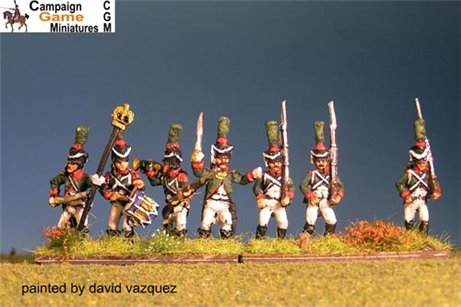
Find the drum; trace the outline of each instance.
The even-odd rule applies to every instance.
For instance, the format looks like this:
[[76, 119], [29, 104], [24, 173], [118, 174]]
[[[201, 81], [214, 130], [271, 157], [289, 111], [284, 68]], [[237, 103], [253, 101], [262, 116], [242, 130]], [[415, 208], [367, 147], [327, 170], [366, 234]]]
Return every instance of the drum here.
[[151, 224], [153, 220], [158, 214], [157, 209], [159, 206], [154, 200], [141, 191], [138, 191], [131, 199], [130, 197], [130, 201], [125, 207], [125, 211], [133, 227], [134, 226], [140, 226], [145, 227]]

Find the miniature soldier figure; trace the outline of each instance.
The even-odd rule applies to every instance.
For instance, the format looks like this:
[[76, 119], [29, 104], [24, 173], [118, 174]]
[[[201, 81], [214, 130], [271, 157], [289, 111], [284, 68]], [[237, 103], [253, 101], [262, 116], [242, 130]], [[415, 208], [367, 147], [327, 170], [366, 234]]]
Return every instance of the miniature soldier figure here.
[[[93, 186], [92, 177], [84, 172], [84, 166], [88, 158], [88, 154], [84, 148], [90, 129], [84, 126], [77, 126], [74, 144], [70, 148], [65, 169], [59, 174], [50, 180], [50, 196], [49, 203], [52, 208], [62, 204], [63, 211], [60, 218], [57, 226], [62, 229], [66, 229], [70, 227], [74, 228], [79, 224], [83, 210], [87, 194], [85, 193]], [[64, 185], [64, 196], [60, 198], [60, 187]], [[87, 220], [84, 224], [87, 225]]]
[[178, 123], [171, 123], [169, 130], [168, 140], [166, 144], [166, 149], [164, 153], [163, 164], [154, 161], [146, 160], [142, 160], [138, 163], [142, 173], [145, 173], [152, 186], [162, 185], [164, 190], [165, 199], [166, 205], [162, 211], [163, 220], [162, 227], [167, 233], [180, 237], [186, 235], [187, 231], [187, 217], [189, 213], [190, 199], [192, 195], [179, 202], [175, 202], [174, 199], [178, 192], [178, 189], [185, 189], [188, 185], [188, 174], [181, 168], [182, 154], [179, 141], [182, 131], [182, 126]]
[[325, 223], [325, 230], [324, 235], [333, 234], [335, 231], [337, 220], [332, 206], [339, 204], [344, 195], [344, 191], [343, 186], [339, 178], [337, 177], [333, 196], [331, 190], [330, 152], [324, 145], [324, 122], [317, 120], [314, 124], [316, 147], [310, 151], [311, 163], [315, 166], [315, 170], [310, 170], [305, 177], [300, 185], [300, 189], [304, 196], [304, 201], [307, 205], [306, 218], [306, 223], [304, 226], [303, 231], [310, 234], [314, 233], [316, 221], [319, 215], [323, 216]]
[[259, 215], [259, 221], [256, 232], [256, 239], [262, 239], [265, 237], [269, 221], [272, 215], [275, 217], [277, 224], [277, 236], [280, 240], [285, 238], [288, 225], [288, 220], [285, 207], [291, 204], [293, 198], [295, 193], [295, 188], [291, 177], [287, 185], [288, 193], [284, 199], [281, 199], [282, 195], [281, 191], [282, 185], [282, 155], [280, 146], [278, 142], [278, 123], [275, 121], [266, 121], [266, 134], [269, 145], [269, 149], [263, 153], [264, 162], [269, 171], [263, 172], [262, 178], [255, 180], [253, 190], [256, 197], [257, 205], [260, 210]]
[[427, 203], [429, 199], [438, 200], [442, 194], [439, 182], [431, 173], [429, 165], [429, 160], [431, 153], [430, 148], [427, 144], [426, 140], [426, 136], [423, 119], [418, 119], [414, 124], [416, 143], [409, 151], [410, 161], [409, 165], [403, 174], [395, 184], [403, 200], [404, 210], [405, 227], [408, 231], [413, 228], [415, 215], [419, 210], [419, 230], [424, 235], [428, 235], [429, 229], [429, 213]]
[[[233, 183], [245, 185], [261, 177], [262, 171], [260, 167], [248, 172], [246, 175], [241, 175], [238, 171], [230, 169], [229, 164], [232, 152], [234, 147], [228, 143], [228, 136], [230, 121], [227, 117], [222, 116], [218, 118], [218, 124], [216, 144], [212, 145], [211, 150], [211, 164], [209, 168], [204, 168], [204, 155], [201, 149], [201, 134], [199, 148], [197, 142], [191, 161], [194, 175], [200, 178], [199, 180], [200, 186], [206, 185], [201, 225], [198, 229], [198, 236], [208, 238], [211, 233], [211, 225], [217, 223], [221, 225], [220, 235], [222, 239], [228, 238], [235, 234], [237, 221], [236, 208], [231, 197]], [[197, 125], [197, 130], [201, 129], [201, 123]], [[185, 193], [186, 197], [190, 193]]]
[[110, 201], [111, 205], [108, 218], [108, 228], [106, 232], [109, 236], [120, 235], [121, 233], [118, 228], [121, 216], [123, 215], [123, 220], [122, 229], [125, 237], [129, 238], [135, 235], [133, 227], [128, 221], [126, 213], [124, 211], [125, 206], [129, 203], [129, 199], [136, 190], [143, 190], [145, 185], [138, 172], [129, 168], [129, 155], [131, 151], [131, 147], [127, 145], [124, 136], [124, 131], [120, 131], [116, 139], [112, 148], [111, 158], [112, 162], [111, 167], [111, 171], [105, 174], [105, 182], [100, 191], [104, 198]]

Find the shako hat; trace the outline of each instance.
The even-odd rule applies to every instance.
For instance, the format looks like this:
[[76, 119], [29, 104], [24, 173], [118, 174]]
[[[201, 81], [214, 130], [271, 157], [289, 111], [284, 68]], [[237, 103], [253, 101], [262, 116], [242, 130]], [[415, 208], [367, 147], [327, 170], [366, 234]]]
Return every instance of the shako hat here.
[[324, 143], [324, 122], [322, 121], [315, 121], [314, 123], [315, 143], [316, 143], [315, 147], [311, 150], [310, 151], [310, 155], [312, 164], [314, 160], [319, 159], [328, 159], [329, 157], [329, 152], [327, 148]]
[[74, 142], [70, 148], [67, 160], [68, 163], [73, 163], [79, 165], [79, 168], [83, 168], [84, 164], [87, 162], [89, 154], [85, 151], [84, 146], [87, 140], [91, 128], [81, 125], [76, 128], [76, 129]]
[[426, 143], [426, 133], [424, 123], [425, 125], [424, 119], [417, 119], [414, 124], [415, 138], [416, 143], [415, 146], [411, 147], [409, 151], [409, 157], [411, 162], [423, 161], [427, 159], [429, 154], [429, 149]]
[[266, 166], [270, 162], [282, 161], [281, 150], [278, 138], [279, 134], [278, 123], [274, 120], [269, 120], [265, 122], [266, 135], [268, 142], [269, 149], [263, 152], [263, 156]]
[[168, 139], [166, 144], [165, 149], [163, 161], [171, 165], [180, 166], [181, 162], [183, 161], [182, 156], [182, 152], [180, 148], [180, 142], [179, 144], [180, 137], [182, 133], [182, 125], [179, 123], [171, 123], [169, 128]]
[[113, 146], [112, 149], [111, 157], [112, 161], [128, 161], [129, 159], [129, 155], [131, 151], [131, 147], [130, 146], [126, 144], [125, 137], [125, 131], [121, 130], [120, 130], [117, 135]]
[[215, 157], [224, 156], [231, 157], [233, 150], [233, 146], [229, 144], [228, 140], [228, 136], [230, 125], [230, 119], [224, 116], [220, 116], [217, 121], [218, 121], [217, 132], [217, 136], [216, 143], [211, 146], [211, 161], [214, 161]]

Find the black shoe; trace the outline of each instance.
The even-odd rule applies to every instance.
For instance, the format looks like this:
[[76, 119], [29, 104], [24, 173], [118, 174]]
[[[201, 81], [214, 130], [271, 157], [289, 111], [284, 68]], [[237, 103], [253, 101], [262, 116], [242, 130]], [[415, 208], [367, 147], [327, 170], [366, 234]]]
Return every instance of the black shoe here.
[[130, 238], [134, 237], [135, 233], [135, 231], [133, 230], [129, 230], [131, 231], [124, 231], [124, 234], [125, 238]]
[[184, 230], [175, 230], [174, 232], [174, 236], [179, 238], [183, 238], [186, 237], [187, 231], [187, 229], [182, 229]]
[[305, 232], [311, 235], [313, 234], [315, 229], [315, 225], [313, 225], [306, 223], [303, 228], [303, 232]]
[[324, 236], [331, 235], [335, 233], [336, 224], [325, 224], [325, 227]]
[[277, 238], [280, 239], [284, 240], [286, 235], [287, 229], [285, 229], [277, 228]]
[[255, 238], [258, 239], [264, 239], [266, 235], [267, 230], [267, 226], [264, 226], [258, 225], [256, 231], [256, 233]]
[[408, 222], [406, 220], [405, 223], [405, 229], [407, 230], [411, 230], [414, 226], [414, 220], [412, 220]]
[[222, 239], [229, 239], [233, 235], [232, 231], [228, 231], [221, 229], [220, 231], [220, 235]]
[[118, 230], [107, 229], [106, 232], [107, 235], [110, 236], [118, 236], [122, 233]]
[[198, 228], [197, 231], [198, 237], [201, 238], [209, 238], [211, 234], [211, 231], [209, 230], [204, 230], [200, 228]]
[[173, 225], [171, 224], [163, 224], [162, 227], [162, 231], [166, 234], [171, 236], [175, 235], [175, 230]]
[[419, 225], [419, 230], [421, 234], [421, 235], [426, 236], [428, 236], [429, 230], [429, 222], [427, 221], [421, 221]]

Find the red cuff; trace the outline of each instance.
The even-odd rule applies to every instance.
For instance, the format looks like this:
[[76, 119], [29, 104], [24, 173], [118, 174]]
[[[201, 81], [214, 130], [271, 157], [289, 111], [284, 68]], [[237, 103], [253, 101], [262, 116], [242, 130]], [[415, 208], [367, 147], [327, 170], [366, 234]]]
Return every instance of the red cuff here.
[[405, 190], [401, 192], [400, 195], [402, 198], [405, 198], [411, 193], [407, 190]]
[[203, 160], [199, 162], [192, 162], [191, 165], [192, 169], [196, 170], [201, 169], [204, 167], [204, 162]]
[[343, 198], [344, 196], [344, 191], [345, 190], [341, 189], [336, 192], [336, 193], [339, 197]]
[[178, 181], [181, 182], [187, 182], [188, 180], [188, 175], [185, 173], [180, 173], [177, 178], [178, 178]]
[[252, 171], [249, 171], [246, 175], [248, 179], [250, 182], [254, 181], [255, 178], [254, 177]]
[[131, 170], [132, 178], [132, 180], [141, 179], [141, 177], [139, 171], [133, 170]]
[[289, 191], [288, 190], [287, 195], [290, 199], [291, 201], [294, 197], [295, 193], [293, 191]]
[[264, 194], [259, 194], [257, 195], [256, 196], [256, 200], [258, 200], [264, 198], [265, 198]]
[[112, 196], [114, 192], [110, 191], [111, 190], [107, 190], [103, 192], [103, 197], [108, 200], [109, 200], [111, 196]]
[[59, 195], [59, 189], [57, 188], [51, 188], [49, 192], [50, 197], [54, 197]]
[[153, 178], [155, 175], [156, 174], [155, 171], [151, 170], [150, 171], [146, 171], [145, 173], [148, 178], [149, 179]]
[[309, 192], [305, 194], [305, 198], [309, 200], [310, 200], [316, 195], [312, 192]]

